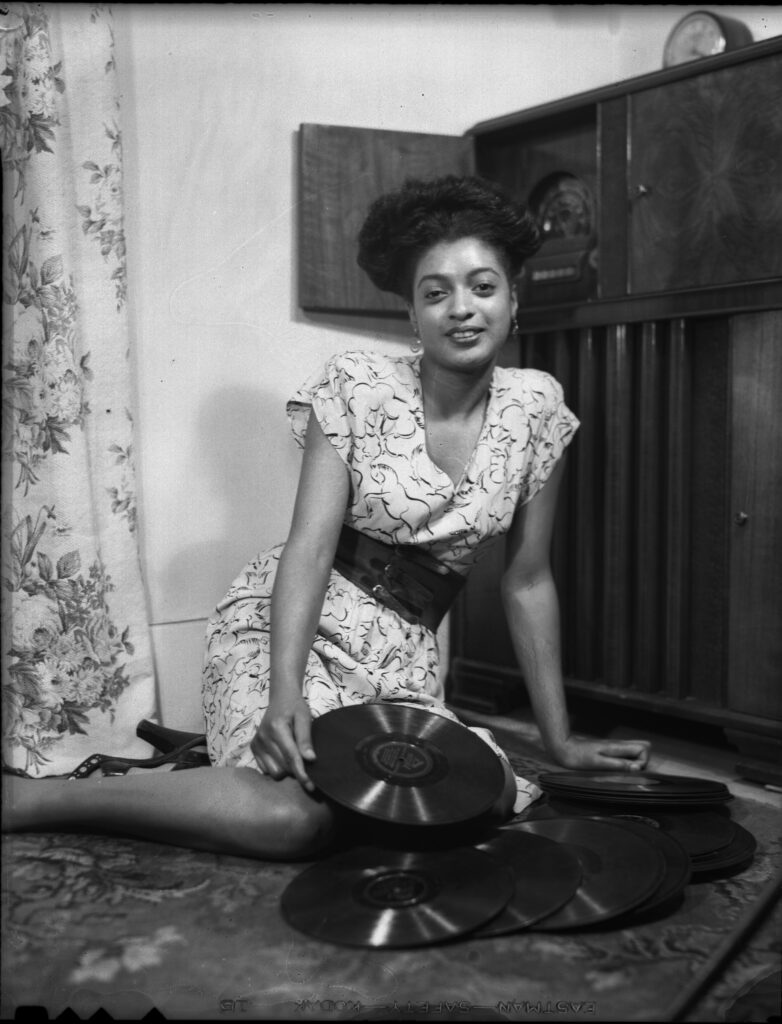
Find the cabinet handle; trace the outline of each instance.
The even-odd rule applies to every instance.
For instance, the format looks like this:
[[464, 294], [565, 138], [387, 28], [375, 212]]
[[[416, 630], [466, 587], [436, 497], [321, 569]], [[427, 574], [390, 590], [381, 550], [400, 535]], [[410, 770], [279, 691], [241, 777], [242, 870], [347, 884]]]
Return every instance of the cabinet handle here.
[[745, 512], [741, 511], [735, 514], [734, 521], [737, 526], [745, 526], [749, 519], [749, 515]]
[[653, 190], [652, 187], [644, 184], [637, 184], [631, 192], [631, 199], [641, 199], [651, 195]]

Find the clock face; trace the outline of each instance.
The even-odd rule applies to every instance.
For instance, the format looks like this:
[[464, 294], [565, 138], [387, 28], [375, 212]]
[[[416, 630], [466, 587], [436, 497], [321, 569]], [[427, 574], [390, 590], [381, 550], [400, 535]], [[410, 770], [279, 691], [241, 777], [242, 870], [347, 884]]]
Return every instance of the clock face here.
[[592, 199], [589, 189], [581, 180], [573, 175], [563, 173], [548, 176], [535, 190], [530, 200], [530, 204], [534, 212], [544, 241], [551, 238], [568, 238], [589, 237], [594, 229], [594, 212]]
[[705, 57], [721, 54], [726, 50], [726, 38], [719, 21], [716, 17], [705, 12], [696, 12], [686, 16], [675, 26], [666, 44], [664, 54], [664, 63], [666, 67]]

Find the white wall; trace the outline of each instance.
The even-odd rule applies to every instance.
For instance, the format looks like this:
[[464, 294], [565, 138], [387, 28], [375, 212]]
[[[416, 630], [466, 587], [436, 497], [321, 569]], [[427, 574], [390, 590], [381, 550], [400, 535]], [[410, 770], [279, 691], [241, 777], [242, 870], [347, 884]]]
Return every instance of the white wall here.
[[[199, 724], [200, 667], [206, 619], [238, 570], [254, 553], [286, 536], [300, 462], [287, 429], [284, 408], [286, 397], [335, 350], [359, 346], [398, 351], [408, 343], [405, 325], [378, 319], [305, 315], [296, 307], [295, 135], [300, 122], [315, 122], [460, 135], [480, 121], [655, 70], [670, 26], [690, 7], [668, 6], [187, 4], [177, 5], [115, 5], [117, 62], [122, 84], [126, 183], [129, 292], [138, 381], [137, 435], [143, 555], [164, 721], [184, 728]], [[719, 8], [746, 21], [757, 40], [782, 33], [782, 12], [776, 7]]]

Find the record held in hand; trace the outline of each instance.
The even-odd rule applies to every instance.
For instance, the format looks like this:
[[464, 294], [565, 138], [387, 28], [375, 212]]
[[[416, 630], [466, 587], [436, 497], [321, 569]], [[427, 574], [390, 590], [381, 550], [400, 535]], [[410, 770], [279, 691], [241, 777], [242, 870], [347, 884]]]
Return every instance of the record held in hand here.
[[312, 741], [317, 759], [307, 766], [311, 779], [324, 794], [342, 806], [377, 819], [407, 825], [447, 825], [466, 821], [487, 811], [501, 796], [506, 780], [501, 762], [489, 746], [470, 730], [435, 713], [416, 708], [389, 704], [372, 704], [332, 710], [312, 722]]
[[555, 772], [540, 774], [539, 783], [544, 792], [568, 798], [618, 804], [641, 803], [689, 806], [703, 804], [723, 803], [731, 799], [730, 791], [723, 783], [692, 777], [643, 772]]
[[379, 948], [415, 947], [449, 940], [469, 932], [501, 912], [514, 893], [514, 879], [509, 869], [484, 851], [469, 848], [447, 851], [400, 851], [371, 847], [360, 847], [316, 863], [294, 878], [282, 893], [281, 908], [285, 920], [296, 929], [313, 937], [343, 945]]
[[564, 844], [576, 853], [581, 863], [583, 877], [578, 889], [569, 902], [553, 914], [533, 924], [533, 929], [547, 931], [583, 927], [602, 922], [630, 910], [651, 896], [662, 880], [665, 869], [664, 860], [658, 848], [620, 825], [585, 817], [581, 818], [555, 818], [531, 820], [520, 824], [519, 828]]
[[532, 833], [508, 828], [499, 830], [489, 839], [477, 845], [477, 849], [484, 850], [509, 867], [515, 880], [515, 892], [504, 909], [487, 923], [479, 926], [474, 935], [479, 936], [504, 935], [524, 928], [561, 908], [573, 897], [582, 879], [582, 868], [576, 853], [560, 843]]

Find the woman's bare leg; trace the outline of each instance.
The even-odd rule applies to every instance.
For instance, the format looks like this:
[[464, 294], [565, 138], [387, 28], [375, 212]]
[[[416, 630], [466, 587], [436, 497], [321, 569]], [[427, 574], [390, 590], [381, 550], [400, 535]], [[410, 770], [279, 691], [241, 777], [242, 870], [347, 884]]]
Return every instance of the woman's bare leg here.
[[28, 780], [4, 775], [3, 832], [51, 831], [74, 831], [117, 834], [204, 850], [275, 860], [289, 860], [314, 855], [328, 844], [334, 833], [334, 813], [327, 803], [306, 793], [297, 781], [291, 778], [275, 781], [250, 768], [201, 768], [172, 772], [140, 772], [119, 777], [97, 776], [78, 781], [60, 780]]

